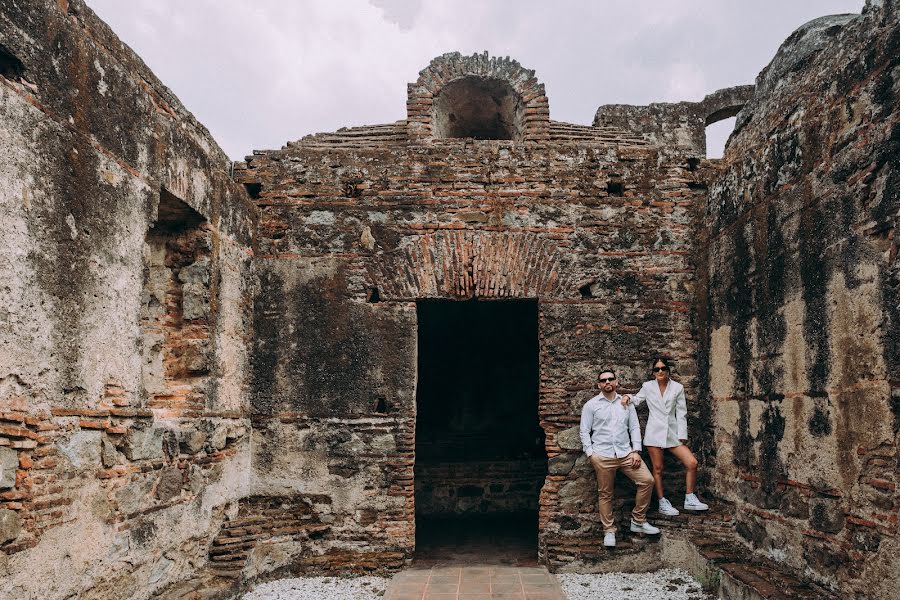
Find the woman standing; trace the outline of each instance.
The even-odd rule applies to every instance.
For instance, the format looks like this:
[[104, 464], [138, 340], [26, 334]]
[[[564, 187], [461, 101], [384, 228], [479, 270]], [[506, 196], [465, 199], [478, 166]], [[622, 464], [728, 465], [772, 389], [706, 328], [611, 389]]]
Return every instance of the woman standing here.
[[625, 401], [632, 399], [637, 407], [646, 400], [649, 408], [649, 414], [643, 442], [650, 456], [655, 483], [655, 488], [659, 501], [659, 513], [672, 516], [678, 515], [679, 511], [665, 498], [662, 479], [664, 459], [664, 450], [668, 450], [678, 458], [686, 468], [686, 494], [683, 509], [690, 511], [703, 511], [708, 509], [708, 505], [699, 500], [695, 493], [698, 460], [685, 444], [687, 440], [686, 403], [683, 385], [670, 378], [670, 366], [667, 357], [657, 357], [652, 363], [652, 373], [653, 379], [644, 383], [639, 392], [632, 397], [625, 396]]

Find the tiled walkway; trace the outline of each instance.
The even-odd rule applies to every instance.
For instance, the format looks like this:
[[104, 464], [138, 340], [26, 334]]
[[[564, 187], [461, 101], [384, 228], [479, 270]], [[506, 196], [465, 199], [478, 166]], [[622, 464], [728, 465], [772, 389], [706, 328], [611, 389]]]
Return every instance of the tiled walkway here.
[[383, 598], [387, 600], [566, 600], [555, 577], [542, 567], [489, 566], [441, 567], [413, 569], [402, 571], [393, 578]]

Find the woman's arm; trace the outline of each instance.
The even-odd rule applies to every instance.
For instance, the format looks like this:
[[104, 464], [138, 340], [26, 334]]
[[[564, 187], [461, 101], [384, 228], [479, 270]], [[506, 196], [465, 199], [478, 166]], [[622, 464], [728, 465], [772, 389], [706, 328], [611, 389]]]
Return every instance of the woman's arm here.
[[677, 438], [680, 440], [684, 440], [688, 439], [687, 430], [686, 411], [686, 399], [683, 386], [678, 392], [675, 399], [675, 410], [676, 416]]
[[639, 406], [642, 403], [648, 399], [647, 394], [643, 385], [642, 385], [638, 392], [631, 396], [631, 401], [635, 407]]

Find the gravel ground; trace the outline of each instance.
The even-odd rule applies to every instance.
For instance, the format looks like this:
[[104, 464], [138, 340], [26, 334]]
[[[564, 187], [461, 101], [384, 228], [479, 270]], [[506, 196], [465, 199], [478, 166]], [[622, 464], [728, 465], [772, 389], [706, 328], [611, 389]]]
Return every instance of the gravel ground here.
[[670, 600], [705, 600], [710, 597], [702, 589], [699, 583], [685, 571], [680, 569], [665, 569], [654, 572], [646, 573], [572, 574], [556, 574], [568, 600], [647, 600], [651, 599]]
[[243, 596], [243, 600], [374, 600], [382, 598], [389, 579], [378, 577], [366, 576], [364, 577], [313, 577], [286, 579], [279, 580], [259, 585]]

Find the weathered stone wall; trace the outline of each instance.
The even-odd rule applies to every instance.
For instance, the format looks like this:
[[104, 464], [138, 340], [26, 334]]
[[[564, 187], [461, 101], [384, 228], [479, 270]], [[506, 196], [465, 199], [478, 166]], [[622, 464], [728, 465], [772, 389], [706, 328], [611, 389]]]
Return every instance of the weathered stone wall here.
[[619, 104], [599, 106], [592, 125], [599, 127], [606, 126], [616, 127], [639, 135], [668, 152], [682, 153], [699, 159], [706, 156], [706, 127], [722, 120], [736, 116], [752, 95], [754, 90], [752, 84], [719, 90], [708, 95], [701, 102], [653, 103], [647, 106], [623, 105]]
[[149, 598], [172, 583], [190, 577], [206, 560], [208, 547], [230, 502], [244, 493], [248, 470], [248, 424], [245, 400], [246, 340], [250, 331], [248, 277], [255, 209], [229, 175], [229, 162], [207, 133], [140, 61], [81, 1], [0, 2], [0, 461], [0, 596], [11, 598]]
[[715, 490], [734, 504], [738, 531], [756, 550], [839, 591], [841, 597], [894, 598], [900, 546], [898, 535], [898, 431], [900, 423], [897, 238], [900, 190], [900, 4], [891, 1], [870, 2], [862, 16], [827, 17], [811, 22], [792, 35], [757, 81], [756, 94], [742, 112], [710, 195], [706, 218], [708, 277], [699, 296], [706, 307], [700, 321], [706, 328], [700, 363], [708, 363], [709, 387], [715, 404]]
[[[625, 386], [634, 390], [648, 375], [646, 363], [655, 351], [672, 354], [688, 390], [692, 438], [703, 443], [708, 413], [695, 401], [696, 349], [691, 312], [693, 298], [696, 207], [706, 192], [686, 159], [661, 156], [657, 147], [614, 129], [550, 123], [550, 139], [538, 143], [420, 138], [406, 132], [406, 122], [311, 136], [278, 151], [258, 152], [236, 168], [236, 177], [257, 194], [260, 217], [254, 363], [254, 494], [330, 494], [332, 530], [322, 538], [320, 552], [371, 554], [408, 557], [414, 548], [414, 444], [417, 339], [415, 300], [425, 298], [469, 299], [538, 298], [540, 313], [540, 423], [545, 432], [550, 471], [540, 496], [540, 552], [552, 565], [595, 560], [598, 531], [594, 475], [588, 466], [576, 462], [581, 443], [561, 446], [560, 432], [570, 439], [602, 363], [616, 367]], [[504, 60], [454, 57], [455, 77], [465, 76], [467, 67], [479, 76], [529, 80]], [[381, 404], [388, 414], [375, 414]]]

